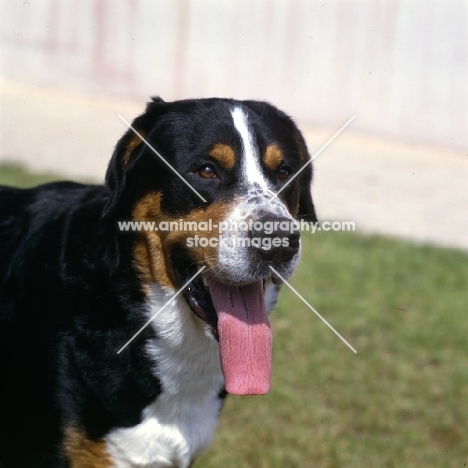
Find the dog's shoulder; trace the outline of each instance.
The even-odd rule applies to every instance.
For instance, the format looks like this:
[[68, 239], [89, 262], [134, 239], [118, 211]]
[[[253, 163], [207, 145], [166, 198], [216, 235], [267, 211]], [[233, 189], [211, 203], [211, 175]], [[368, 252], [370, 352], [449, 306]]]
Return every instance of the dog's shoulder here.
[[[66, 277], [60, 282], [60, 277], [63, 272], [62, 263], [66, 248], [70, 254], [74, 249], [73, 244], [87, 238], [93, 239], [99, 232], [99, 222], [103, 206], [109, 195], [104, 187], [78, 184], [73, 182], [55, 182], [28, 189], [20, 189], [0, 186], [0, 295], [3, 311], [8, 291], [8, 284], [13, 282], [26, 291], [35, 283], [40, 283], [48, 275], [51, 279], [53, 288], [58, 293], [59, 286], [67, 284]], [[74, 247], [77, 253], [81, 253], [82, 249]]]
[[[136, 343], [125, 356], [118, 356], [116, 351], [128, 337], [128, 332], [146, 319], [143, 295], [136, 271], [132, 270], [130, 249], [123, 248], [113, 225], [101, 221], [103, 208], [108, 198], [107, 188], [62, 182], [24, 190], [1, 187], [0, 193], [0, 371], [2, 378], [0, 401], [2, 418], [0, 432], [0, 465], [25, 467], [34, 466], [48, 467], [63, 466], [65, 458], [84, 463], [91, 453], [99, 454], [102, 438], [115, 427], [133, 426], [139, 423], [142, 409], [156, 399], [160, 391], [160, 382], [152, 370], [154, 364], [145, 353], [144, 342], [155, 335], [150, 328], [142, 335], [143, 343]], [[108, 455], [103, 455], [103, 464]]]

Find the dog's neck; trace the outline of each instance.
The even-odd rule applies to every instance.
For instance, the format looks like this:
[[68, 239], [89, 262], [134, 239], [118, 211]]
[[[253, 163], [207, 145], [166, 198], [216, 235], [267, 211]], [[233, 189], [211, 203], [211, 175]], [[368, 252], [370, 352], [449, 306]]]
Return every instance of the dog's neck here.
[[147, 354], [154, 364], [154, 374], [160, 380], [162, 391], [155, 401], [143, 410], [141, 423], [133, 428], [115, 430], [106, 437], [111, 455], [119, 462], [118, 467], [137, 465], [160, 467], [188, 467], [193, 459], [200, 455], [211, 442], [222, 403], [219, 394], [223, 388], [224, 380], [221, 372], [218, 343], [212, 338], [205, 324], [192, 313], [183, 298], [177, 298], [162, 310], [163, 306], [174, 296], [159, 285], [152, 285], [148, 294], [148, 320], [154, 316], [151, 325], [155, 332], [156, 337], [147, 344]]

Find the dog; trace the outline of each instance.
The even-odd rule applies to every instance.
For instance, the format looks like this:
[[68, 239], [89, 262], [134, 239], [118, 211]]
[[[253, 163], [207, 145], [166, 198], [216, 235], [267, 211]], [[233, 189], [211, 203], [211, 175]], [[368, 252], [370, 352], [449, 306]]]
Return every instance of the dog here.
[[216, 98], [167, 102], [155, 97], [117, 143], [108, 167], [104, 187], [59, 181], [30, 189], [0, 188], [0, 406], [0, 468], [32, 468], [189, 467], [211, 442], [225, 394], [266, 394], [270, 385], [272, 341], [268, 313], [274, 307], [280, 285], [297, 267], [301, 250], [299, 232], [289, 228], [294, 219], [317, 220], [311, 194], [312, 167], [304, 138], [291, 118], [269, 103]]

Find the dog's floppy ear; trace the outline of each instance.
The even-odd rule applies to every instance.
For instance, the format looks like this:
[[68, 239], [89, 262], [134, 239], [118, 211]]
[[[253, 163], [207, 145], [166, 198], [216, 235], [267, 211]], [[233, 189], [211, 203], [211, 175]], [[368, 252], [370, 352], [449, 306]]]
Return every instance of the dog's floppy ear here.
[[311, 222], [316, 222], [317, 218], [314, 205], [312, 199], [311, 190], [313, 170], [311, 160], [304, 137], [298, 128], [293, 119], [282, 111], [274, 107], [273, 107], [275, 114], [285, 126], [290, 136], [292, 136], [297, 147], [301, 162], [302, 165], [307, 164], [298, 176], [299, 190], [299, 203], [296, 218]]
[[302, 219], [309, 222], [317, 222], [317, 218], [313, 201], [312, 202], [311, 188], [313, 172], [311, 158], [308, 152], [305, 140], [300, 132], [296, 129], [294, 136], [296, 142], [299, 148], [299, 152], [301, 156], [301, 161], [310, 161], [299, 176], [300, 182], [300, 195], [298, 212], [296, 216], [298, 219]]
[[109, 218], [116, 210], [121, 200], [125, 188], [129, 173], [135, 165], [142, 150], [145, 144], [143, 140], [154, 126], [161, 115], [165, 113], [167, 109], [166, 103], [160, 97], [155, 97], [147, 104], [145, 113], [136, 118], [132, 124], [133, 129], [128, 129], [116, 145], [114, 152], [107, 169], [105, 180], [105, 184], [109, 192], [109, 198], [103, 210], [102, 219]]
[[311, 187], [310, 183], [304, 180], [301, 184], [300, 191], [299, 208], [297, 216], [298, 219], [302, 219], [309, 222], [317, 222], [317, 218], [314, 205], [311, 194]]

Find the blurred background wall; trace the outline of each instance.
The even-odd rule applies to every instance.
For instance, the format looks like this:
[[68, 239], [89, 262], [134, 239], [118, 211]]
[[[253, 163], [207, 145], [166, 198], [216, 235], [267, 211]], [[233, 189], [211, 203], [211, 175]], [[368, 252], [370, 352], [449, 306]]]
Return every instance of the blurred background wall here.
[[340, 1], [266, 0], [197, 0], [78, 0], [3, 0], [1, 4], [1, 74], [11, 80], [146, 100], [149, 95], [158, 94], [168, 100], [188, 97], [219, 96], [266, 99], [275, 103], [307, 125], [335, 126], [357, 113], [356, 129], [377, 134], [396, 135], [412, 140], [459, 147], [466, 145], [468, 124], [468, 2], [461, 0], [344, 0]]
[[468, 248], [468, 73], [468, 0], [39, 0], [0, 0], [0, 160], [21, 162], [37, 170], [52, 170], [66, 176], [85, 176], [101, 181], [116, 141], [126, 129], [116, 113], [130, 120], [141, 112], [150, 95], [161, 95], [165, 100], [217, 96], [268, 100], [293, 116], [305, 134], [312, 155], [353, 115], [357, 118], [316, 160], [313, 192], [320, 218], [354, 220], [359, 230], [390, 234], [423, 241]]

